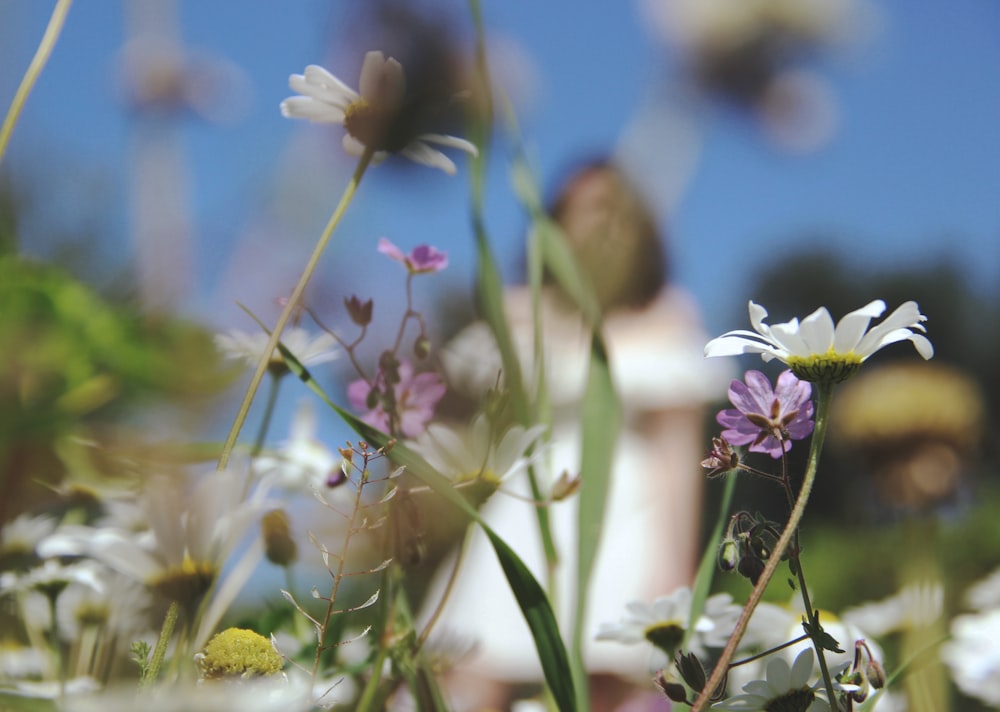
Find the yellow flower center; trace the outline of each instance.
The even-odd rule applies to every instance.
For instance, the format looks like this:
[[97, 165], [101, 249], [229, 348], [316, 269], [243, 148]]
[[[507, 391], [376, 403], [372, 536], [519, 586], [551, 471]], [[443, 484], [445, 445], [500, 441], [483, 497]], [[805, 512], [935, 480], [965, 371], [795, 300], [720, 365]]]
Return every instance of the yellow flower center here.
[[396, 152], [404, 149], [413, 137], [406, 131], [400, 120], [400, 112], [397, 107], [378, 106], [360, 97], [350, 104], [345, 111], [344, 125], [349, 134], [364, 145], [378, 151]]
[[253, 631], [245, 629], [230, 628], [213, 637], [197, 660], [198, 666], [204, 679], [214, 679], [239, 677], [244, 679], [253, 677], [274, 675], [280, 672], [283, 666], [283, 661], [268, 639]]
[[166, 571], [147, 583], [151, 588], [171, 601], [175, 601], [186, 609], [193, 610], [212, 586], [219, 572], [219, 567], [209, 562], [201, 562], [195, 561], [189, 557], [185, 557], [183, 563]]
[[830, 384], [842, 382], [856, 373], [862, 363], [862, 358], [852, 351], [847, 353], [839, 353], [831, 348], [824, 354], [813, 354], [806, 357], [796, 356], [790, 356], [786, 361], [796, 377], [806, 381]]
[[110, 617], [110, 609], [105, 605], [92, 602], [87, 602], [76, 607], [73, 612], [74, 618], [81, 627], [99, 627], [107, 623]]
[[677, 622], [673, 621], [661, 622], [646, 628], [644, 634], [646, 639], [652, 643], [658, 648], [672, 656], [682, 641], [684, 634], [684, 627]]
[[805, 712], [815, 699], [815, 693], [811, 689], [805, 688], [795, 690], [791, 690], [784, 694], [767, 702], [764, 708], [765, 712]]

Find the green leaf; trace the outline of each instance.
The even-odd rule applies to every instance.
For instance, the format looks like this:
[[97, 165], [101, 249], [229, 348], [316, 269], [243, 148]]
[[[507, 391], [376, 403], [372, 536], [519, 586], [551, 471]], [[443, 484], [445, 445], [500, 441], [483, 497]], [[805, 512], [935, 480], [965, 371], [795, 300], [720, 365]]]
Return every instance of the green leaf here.
[[817, 624], [814, 628], [807, 620], [803, 619], [802, 625], [805, 632], [812, 639], [813, 643], [823, 649], [831, 652], [840, 654], [846, 652], [839, 647], [839, 642], [823, 629], [818, 622], [818, 611], [813, 614], [817, 620]]
[[[613, 385], [605, 345], [598, 331], [592, 335], [590, 363], [587, 382], [581, 409], [581, 436], [582, 444], [580, 477], [583, 484], [578, 495], [579, 528], [577, 545], [578, 563], [573, 641], [573, 653], [578, 672], [584, 670], [583, 651], [585, 620], [591, 578], [603, 528], [615, 443], [621, 423], [621, 410]], [[577, 684], [586, 684], [584, 679]]]

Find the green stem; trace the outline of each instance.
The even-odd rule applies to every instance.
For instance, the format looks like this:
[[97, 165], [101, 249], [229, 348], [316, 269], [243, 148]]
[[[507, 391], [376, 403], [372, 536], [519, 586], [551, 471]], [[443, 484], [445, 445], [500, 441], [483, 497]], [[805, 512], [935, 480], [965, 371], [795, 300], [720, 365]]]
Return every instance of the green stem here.
[[[773, 551], [738, 620], [734, 630], [720, 656], [704, 688], [692, 707], [691, 712], [701, 712], [706, 709], [712, 692], [719, 686], [726, 674], [737, 647], [745, 632], [752, 614], [762, 598], [763, 594], [794, 537], [805, 511], [818, 470], [819, 459], [825, 437], [833, 384], [817, 384], [818, 388], [815, 427], [811, 442], [807, 467], [802, 486], [787, 523]], [[831, 705], [836, 705], [836, 700], [831, 696]], [[832, 690], [828, 687], [828, 695]]]
[[[260, 426], [257, 433], [251, 453], [251, 458], [257, 458], [261, 452], [272, 420], [278, 396], [281, 377], [270, 370], [271, 376], [265, 409]], [[246, 499], [252, 483], [252, 468], [248, 468], [244, 485], [243, 498]]]
[[254, 397], [268, 367], [271, 355], [279, 343], [282, 332], [296, 309], [312, 275], [336, 228], [347, 209], [374, 154], [372, 149], [366, 148], [359, 161], [353, 175], [314, 249], [286, 305], [278, 319], [262, 354], [256, 370], [251, 380], [222, 450], [217, 469], [221, 471], [227, 467], [231, 454], [248, 414]]
[[58, 0], [37, 50], [28, 67], [17, 90], [0, 129], [0, 160], [1, 162], [10, 140], [15, 125], [30, 93], [49, 58], [62, 29], [71, 4], [73, 0]]
[[180, 606], [178, 602], [173, 601], [168, 608], [158, 640], [149, 664], [140, 681], [140, 686], [147, 687], [154, 683], [158, 675], [163, 662], [170, 638], [171, 638], [179, 616]]
[[[813, 609], [801, 564], [800, 558], [796, 555], [795, 560], [795, 567], [808, 622], [811, 630], [816, 631], [820, 629], [818, 613]], [[834, 693], [832, 679], [825, 656], [824, 648], [813, 639], [813, 646], [817, 654], [817, 658], [824, 684], [832, 706], [834, 705]], [[796, 547], [798, 538], [796, 535]]]
[[381, 681], [381, 673], [387, 659], [389, 651], [387, 647], [382, 646], [371, 667], [372, 673], [357, 703], [356, 708], [359, 712], [365, 712], [374, 709]]

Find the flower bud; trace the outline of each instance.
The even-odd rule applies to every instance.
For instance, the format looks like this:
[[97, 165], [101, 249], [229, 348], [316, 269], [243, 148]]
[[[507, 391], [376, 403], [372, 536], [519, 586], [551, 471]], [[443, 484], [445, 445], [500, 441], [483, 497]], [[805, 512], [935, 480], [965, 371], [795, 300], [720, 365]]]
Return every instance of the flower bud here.
[[726, 572], [731, 571], [736, 568], [739, 562], [740, 548], [737, 542], [733, 539], [725, 539], [721, 544], [718, 555], [718, 561], [720, 569]]
[[261, 521], [261, 529], [264, 542], [265, 553], [269, 561], [279, 566], [286, 567], [295, 561], [297, 557], [297, 544], [291, 536], [289, 520], [286, 512], [282, 509], [274, 509], [264, 514]]
[[654, 677], [654, 682], [667, 698], [674, 702], [681, 703], [687, 703], [687, 691], [682, 683], [676, 680], [672, 674], [664, 670], [659, 670]]
[[563, 501], [577, 492], [580, 488], [581, 482], [579, 475], [571, 475], [568, 470], [563, 470], [554, 484], [552, 488], [550, 496], [553, 501]]
[[865, 674], [873, 688], [878, 689], [883, 688], [886, 682], [885, 672], [879, 663], [875, 659], [870, 659], [866, 668]]
[[399, 373], [399, 361], [393, 351], [387, 350], [382, 353], [379, 359], [379, 369], [386, 384], [394, 385], [399, 383], [401, 379]]
[[364, 327], [371, 323], [373, 311], [373, 300], [370, 299], [364, 302], [360, 301], [357, 296], [353, 295], [344, 299], [344, 304], [349, 316], [353, 322], [360, 327]]
[[342, 460], [340, 468], [332, 470], [328, 473], [325, 483], [328, 488], [335, 488], [345, 483], [350, 478], [348, 474], [351, 466], [351, 461], [346, 458]]
[[415, 357], [419, 359], [425, 359], [430, 354], [431, 344], [430, 340], [425, 335], [421, 334], [414, 343], [413, 350]]

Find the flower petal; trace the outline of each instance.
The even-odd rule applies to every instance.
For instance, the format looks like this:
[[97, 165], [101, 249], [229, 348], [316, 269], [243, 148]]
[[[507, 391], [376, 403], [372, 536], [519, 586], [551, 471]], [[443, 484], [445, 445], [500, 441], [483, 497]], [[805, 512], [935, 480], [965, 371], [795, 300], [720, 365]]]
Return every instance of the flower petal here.
[[885, 302], [881, 300], [874, 300], [863, 307], [851, 312], [842, 318], [837, 326], [833, 346], [837, 353], [845, 354], [855, 351], [860, 342], [863, 338], [868, 327], [871, 319], [881, 316], [886, 307]]
[[405, 80], [402, 68], [399, 62], [392, 58], [386, 59], [381, 51], [371, 51], [365, 54], [359, 82], [360, 95], [374, 105], [382, 108], [393, 109], [399, 106], [405, 93]]
[[287, 98], [281, 103], [280, 108], [282, 115], [287, 118], [295, 118], [304, 119], [318, 123], [343, 124], [345, 115], [343, 109], [307, 96], [300, 96]]
[[798, 335], [805, 347], [804, 355], [812, 353], [825, 353], [834, 345], [835, 325], [829, 312], [825, 307], [821, 307], [803, 319], [798, 329]]
[[358, 93], [353, 90], [323, 67], [316, 65], [310, 65], [305, 68], [304, 75], [291, 75], [289, 82], [290, 88], [297, 92], [326, 102], [344, 108], [359, 98]]
[[455, 136], [440, 134], [429, 133], [418, 136], [418, 140], [459, 149], [473, 156], [479, 156], [478, 148], [470, 141]]
[[415, 162], [442, 170], [449, 175], [455, 175], [457, 172], [457, 168], [454, 162], [443, 153], [418, 140], [416, 140], [407, 145], [401, 152], [402, 155]]

